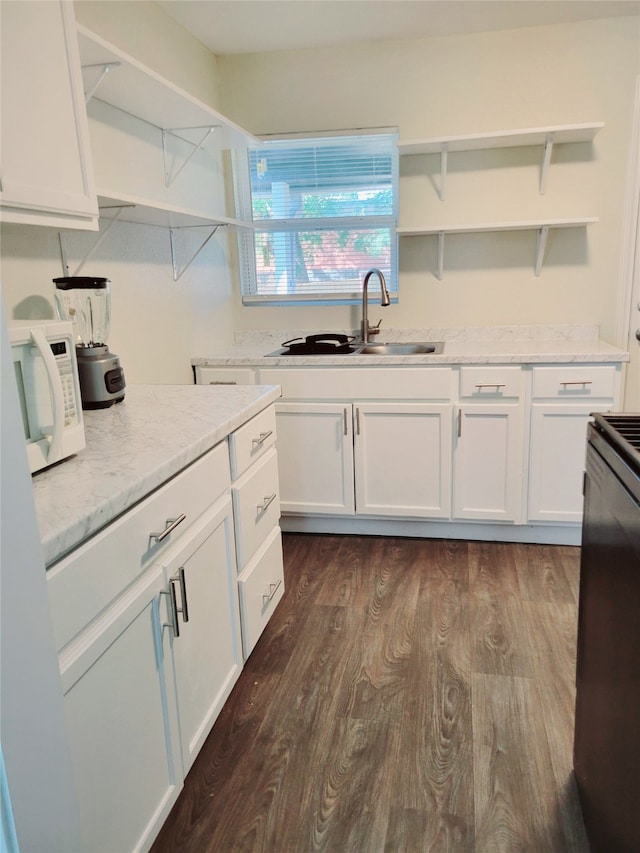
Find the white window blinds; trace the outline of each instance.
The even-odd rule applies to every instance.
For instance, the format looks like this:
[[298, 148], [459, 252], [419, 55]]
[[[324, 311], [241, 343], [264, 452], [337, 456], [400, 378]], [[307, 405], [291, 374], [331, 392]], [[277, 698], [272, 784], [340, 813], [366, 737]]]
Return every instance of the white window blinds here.
[[363, 276], [371, 267], [379, 267], [384, 274], [392, 297], [397, 299], [397, 214], [398, 162], [396, 133], [367, 134], [269, 140], [260, 148], [247, 152], [247, 165], [236, 182], [237, 202], [242, 217], [255, 223], [255, 231], [242, 230], [239, 235], [243, 302], [347, 302], [360, 299]]

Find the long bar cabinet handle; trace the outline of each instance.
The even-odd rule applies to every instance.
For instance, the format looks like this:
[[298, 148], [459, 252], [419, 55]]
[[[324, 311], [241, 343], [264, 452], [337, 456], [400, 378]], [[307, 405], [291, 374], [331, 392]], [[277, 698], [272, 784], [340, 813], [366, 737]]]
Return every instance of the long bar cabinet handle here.
[[346, 407], [345, 407], [343, 411], [343, 422], [344, 424], [343, 428], [344, 432], [344, 436], [348, 436], [348, 411]]
[[169, 597], [171, 614], [171, 622], [163, 622], [161, 626], [171, 628], [173, 632], [174, 637], [179, 638], [180, 634], [178, 619], [178, 615], [177, 600], [175, 594], [175, 589], [172, 583], [169, 584], [169, 589], [160, 591], [160, 595], [164, 595]]
[[500, 388], [506, 387], [506, 383], [486, 383], [482, 384], [476, 384], [475, 387], [479, 390], [486, 388], [494, 388], [497, 390]]
[[173, 591], [173, 596], [175, 601], [175, 584], [179, 583], [180, 587], [181, 599], [182, 608], [178, 608], [176, 602], [176, 609], [177, 613], [181, 613], [183, 620], [185, 623], [189, 621], [187, 594], [184, 567], [180, 567], [176, 575], [173, 575], [170, 579], [171, 586]]
[[274, 493], [269, 496], [265, 496], [262, 504], [256, 506], [258, 513], [262, 513], [266, 511], [266, 510], [275, 499], [277, 494], [278, 493]]
[[252, 441], [252, 445], [262, 445], [273, 433], [273, 429], [268, 431], [260, 433], [258, 438], [254, 438]]
[[263, 605], [268, 604], [273, 598], [276, 592], [281, 585], [282, 581], [280, 578], [276, 584], [270, 583], [269, 586], [269, 590], [270, 590], [268, 594], [263, 594]]
[[167, 519], [165, 528], [162, 532], [149, 533], [149, 539], [161, 542], [166, 538], [186, 519], [186, 515], [182, 512], [177, 518]]
[[585, 386], [594, 384], [592, 380], [574, 380], [572, 381], [561, 381], [560, 384], [564, 387], [571, 385], [576, 385]]

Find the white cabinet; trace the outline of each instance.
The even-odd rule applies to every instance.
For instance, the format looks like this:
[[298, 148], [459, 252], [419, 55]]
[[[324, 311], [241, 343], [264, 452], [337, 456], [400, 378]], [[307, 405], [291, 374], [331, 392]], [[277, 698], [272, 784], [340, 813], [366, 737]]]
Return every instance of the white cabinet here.
[[521, 395], [522, 372], [519, 367], [463, 367], [460, 372], [460, 397], [462, 401], [457, 415], [457, 434], [454, 453], [454, 518], [511, 522], [519, 522], [522, 514], [523, 466], [523, 403], [518, 399]]
[[224, 441], [183, 472], [49, 570], [48, 581], [53, 622], [58, 648], [69, 740], [79, 805], [84, 850], [98, 853], [148, 849], [182, 786], [182, 781], [242, 669], [242, 657], [228, 450]]
[[231, 470], [233, 478], [232, 489], [237, 557], [243, 653], [245, 659], [249, 656], [284, 593], [284, 573], [280, 523], [280, 491], [276, 450], [276, 414], [272, 405], [229, 436]]
[[168, 814], [182, 786], [183, 776], [177, 732], [177, 715], [169, 633], [161, 627], [167, 613], [160, 603], [166, 584], [163, 570], [158, 565], [147, 573], [75, 643], [64, 652], [60, 659], [69, 748], [74, 772], [84, 852], [146, 850]]
[[241, 671], [243, 662], [237, 590], [232, 507], [230, 497], [224, 497], [191, 527], [173, 548], [164, 555], [162, 562], [170, 588], [161, 592], [171, 606], [171, 627], [183, 770], [186, 775]]
[[282, 449], [279, 455], [279, 474], [281, 493], [281, 508], [284, 513], [298, 513], [344, 515], [353, 515], [355, 508], [353, 470], [353, 441], [352, 408], [351, 403], [331, 402], [310, 403], [301, 401], [276, 403], [278, 438]]
[[454, 474], [454, 518], [514, 522], [519, 521], [521, 516], [523, 474], [522, 467], [522, 413], [519, 404], [497, 404], [461, 406], [458, 413], [459, 428], [455, 449]]
[[532, 393], [528, 495], [528, 520], [535, 522], [581, 522], [583, 501], [582, 487], [585, 458], [587, 425], [593, 412], [614, 409], [619, 395], [620, 375], [615, 365], [553, 365], [532, 368]]
[[360, 514], [428, 518], [448, 518], [450, 514], [451, 452], [451, 404], [395, 403], [355, 403], [354, 408], [355, 430], [355, 471], [356, 511]]
[[8, 2], [2, 4], [1, 54], [1, 104], [2, 190], [0, 199], [2, 220], [8, 222], [97, 230], [98, 211], [89, 146], [89, 139], [72, 2], [37, 0], [37, 2]]
[[[260, 371], [260, 381], [281, 384], [287, 399], [275, 405], [282, 451], [279, 455], [282, 511], [287, 513], [340, 516], [364, 515], [412, 518], [450, 518], [451, 446], [451, 414], [452, 370], [448, 367], [422, 370], [373, 369]], [[444, 402], [411, 402], [414, 398]]]

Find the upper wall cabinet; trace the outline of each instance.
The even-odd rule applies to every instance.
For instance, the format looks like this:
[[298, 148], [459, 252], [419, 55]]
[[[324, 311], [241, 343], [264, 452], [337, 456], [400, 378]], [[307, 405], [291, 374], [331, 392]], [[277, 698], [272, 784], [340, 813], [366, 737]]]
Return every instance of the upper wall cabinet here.
[[2, 221], [58, 227], [97, 230], [98, 206], [94, 188], [87, 122], [72, 3], [65, 0], [36, 0], [36, 2], [17, 2], [1, 3], [1, 137], [2, 159], [0, 214]]

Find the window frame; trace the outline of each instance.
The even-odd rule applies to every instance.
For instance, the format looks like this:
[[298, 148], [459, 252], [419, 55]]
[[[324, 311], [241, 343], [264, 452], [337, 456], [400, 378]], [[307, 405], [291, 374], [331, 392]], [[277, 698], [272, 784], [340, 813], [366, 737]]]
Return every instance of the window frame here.
[[389, 229], [390, 263], [385, 275], [392, 303], [399, 299], [398, 274], [398, 239], [397, 235], [399, 180], [399, 154], [397, 146], [398, 128], [381, 128], [328, 132], [282, 134], [259, 137], [262, 141], [284, 143], [305, 140], [311, 145], [332, 140], [352, 140], [354, 145], [365, 136], [388, 137], [390, 142], [392, 200], [390, 213], [339, 217], [300, 217], [280, 219], [254, 219], [253, 212], [250, 169], [250, 152], [257, 149], [236, 150], [232, 151], [235, 203], [237, 214], [245, 226], [237, 229], [237, 243], [241, 298], [244, 305], [274, 306], [359, 304], [362, 297], [362, 281], [353, 281], [353, 291], [336, 290], [323, 293], [280, 292], [276, 293], [258, 293], [258, 287], [255, 233], [260, 232], [292, 233], [296, 231], [309, 232], [324, 230], [358, 230]]

